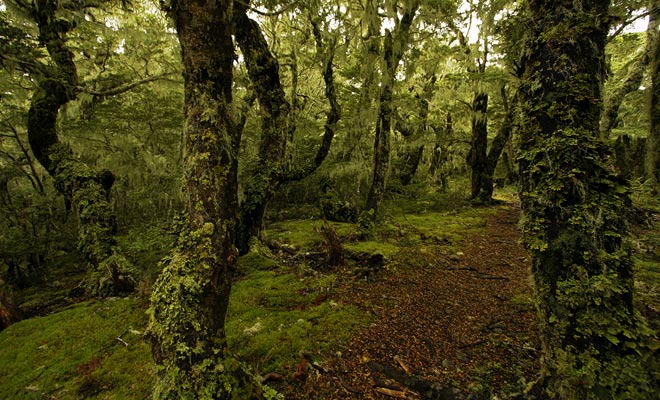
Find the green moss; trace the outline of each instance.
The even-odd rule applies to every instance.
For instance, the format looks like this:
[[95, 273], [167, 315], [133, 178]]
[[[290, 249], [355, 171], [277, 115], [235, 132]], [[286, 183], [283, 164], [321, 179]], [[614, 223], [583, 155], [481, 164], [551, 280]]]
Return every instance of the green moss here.
[[335, 275], [328, 275], [300, 279], [291, 274], [278, 275], [271, 271], [259, 271], [240, 281], [235, 284], [230, 302], [226, 327], [231, 351], [241, 359], [248, 360], [261, 373], [276, 371], [280, 373], [286, 373], [299, 361], [300, 351], [307, 351], [323, 353], [340, 349], [355, 331], [368, 322], [368, 316], [354, 308], [323, 299], [334, 283]]
[[[81, 303], [49, 316], [29, 319], [11, 326], [0, 334], [0, 399], [29, 399], [53, 396], [61, 399], [90, 398], [106, 398], [109, 391], [113, 393], [113, 398], [148, 398], [155, 377], [155, 368], [151, 359], [149, 346], [140, 338], [145, 321], [144, 311], [134, 299], [114, 299]], [[117, 339], [120, 335], [126, 346]], [[100, 363], [93, 362], [100, 357]]]
[[[279, 242], [286, 243], [294, 246], [303, 251], [311, 250], [321, 245], [323, 241], [319, 231], [322, 221], [318, 220], [290, 220], [288, 221], [278, 222], [270, 225], [264, 230], [263, 234]], [[337, 222], [328, 222], [337, 232], [340, 237], [350, 235], [355, 233], [356, 229], [354, 224]]]
[[248, 273], [256, 271], [265, 270], [269, 270], [276, 269], [280, 264], [276, 261], [256, 251], [252, 250], [247, 254], [238, 258], [238, 270], [242, 273]]
[[389, 259], [400, 251], [400, 246], [396, 244], [386, 241], [383, 240], [379, 241], [365, 241], [361, 242], [349, 243], [345, 244], [344, 247], [358, 252], [378, 253], [383, 255]]
[[468, 234], [472, 234], [486, 226], [486, 217], [496, 214], [498, 208], [495, 207], [491, 208], [464, 208], [459, 210], [447, 212], [431, 212], [416, 214], [406, 214], [399, 216], [395, 216], [393, 219], [396, 223], [410, 231], [439, 239], [447, 239], [452, 242], [460, 240]]

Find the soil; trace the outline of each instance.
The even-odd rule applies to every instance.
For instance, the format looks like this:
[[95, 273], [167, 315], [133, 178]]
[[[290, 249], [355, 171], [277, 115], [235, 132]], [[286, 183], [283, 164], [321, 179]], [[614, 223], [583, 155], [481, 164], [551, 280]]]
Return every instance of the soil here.
[[407, 249], [398, 258], [400, 266], [394, 272], [385, 272], [374, 281], [346, 286], [334, 295], [335, 301], [355, 305], [374, 314], [371, 325], [355, 336], [346, 348], [333, 354], [314, 355], [319, 358], [319, 364], [306, 363], [311, 357], [306, 355], [301, 362], [307, 372], [296, 374], [297, 379], [277, 387], [289, 399], [450, 399], [507, 397], [521, 392], [526, 383], [533, 381], [538, 373], [539, 337], [535, 310], [531, 298], [529, 257], [520, 244], [518, 230], [519, 208], [508, 205], [489, 218], [484, 229], [459, 243], [460, 252], [451, 255], [438, 244], [420, 255], [417, 249]]

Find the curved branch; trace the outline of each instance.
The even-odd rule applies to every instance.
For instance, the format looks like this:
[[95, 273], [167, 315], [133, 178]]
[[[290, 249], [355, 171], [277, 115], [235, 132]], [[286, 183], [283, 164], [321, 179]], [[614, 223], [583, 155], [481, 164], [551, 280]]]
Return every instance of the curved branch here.
[[288, 6], [284, 6], [282, 9], [274, 11], [268, 12], [261, 11], [249, 5], [249, 1], [235, 0], [235, 2], [240, 4], [246, 7], [246, 9], [259, 15], [268, 17], [273, 16], [277, 16], [282, 14], [292, 9], [298, 5], [298, 1], [291, 2]]
[[325, 52], [320, 28], [317, 20], [310, 18], [316, 43], [317, 52], [323, 58], [323, 69], [322, 73], [325, 86], [325, 95], [331, 107], [327, 115], [324, 127], [324, 132], [321, 144], [314, 159], [307, 165], [303, 167], [289, 172], [285, 178], [285, 182], [298, 181], [308, 176], [312, 173], [323, 163], [329, 152], [335, 133], [336, 125], [341, 117], [341, 108], [337, 98], [336, 90], [334, 82], [334, 72], [333, 67], [334, 53], [334, 49], [328, 49], [327, 53]]
[[160, 80], [173, 75], [177, 73], [173, 72], [168, 72], [158, 75], [152, 76], [136, 81], [130, 83], [122, 86], [117, 87], [104, 91], [98, 92], [100, 91], [89, 90], [85, 88], [79, 88], [82, 92], [90, 94], [99, 97], [105, 97], [114, 96], [128, 91], [138, 86]]

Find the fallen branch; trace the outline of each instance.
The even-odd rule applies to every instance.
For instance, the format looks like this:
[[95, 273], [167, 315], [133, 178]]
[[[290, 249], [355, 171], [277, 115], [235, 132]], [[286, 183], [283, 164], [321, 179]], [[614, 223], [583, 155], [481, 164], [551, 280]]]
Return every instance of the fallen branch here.
[[323, 373], [327, 373], [328, 372], [326, 368], [325, 368], [314, 360], [311, 353], [303, 351], [301, 354], [308, 362], [310, 366], [319, 371]]
[[262, 377], [261, 379], [261, 383], [266, 383], [271, 381], [276, 382], [280, 382], [284, 380], [284, 376], [275, 372], [270, 372]]
[[401, 391], [392, 390], [392, 389], [383, 388], [377, 387], [379, 388], [375, 388], [375, 391], [382, 394], [392, 397], [397, 398], [406, 399], [408, 398], [405, 392]]
[[394, 361], [396, 361], [401, 367], [405, 372], [406, 374], [410, 374], [410, 370], [409, 368], [398, 355], [393, 357]]
[[392, 367], [386, 365], [382, 365], [373, 361], [369, 361], [367, 365], [372, 371], [382, 373], [387, 377], [395, 380], [408, 388], [420, 393], [420, 394], [424, 400], [455, 400], [456, 398], [454, 391], [450, 388], [444, 388], [437, 384], [415, 376], [406, 374]]

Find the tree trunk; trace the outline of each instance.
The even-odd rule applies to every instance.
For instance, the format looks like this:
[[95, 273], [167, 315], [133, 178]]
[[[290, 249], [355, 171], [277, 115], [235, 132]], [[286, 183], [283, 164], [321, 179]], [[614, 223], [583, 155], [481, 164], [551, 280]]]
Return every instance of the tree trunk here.
[[487, 124], [488, 94], [482, 91], [475, 92], [472, 107], [472, 116], [471, 129], [472, 133], [471, 142], [471, 147], [468, 159], [468, 163], [471, 168], [471, 200], [480, 199], [484, 197], [490, 197], [482, 191], [488, 192], [487, 186], [490, 181], [491, 185], [490, 191], [492, 194], [492, 179], [488, 180], [488, 170], [487, 149], [488, 141], [487, 137], [488, 133]]
[[334, 137], [336, 126], [341, 117], [341, 108], [337, 98], [336, 88], [334, 82], [334, 70], [333, 66], [334, 56], [334, 50], [333, 46], [326, 46], [323, 42], [322, 36], [318, 21], [312, 20], [311, 22], [316, 43], [317, 55], [321, 59], [322, 69], [322, 74], [325, 86], [325, 96], [329, 103], [330, 109], [327, 113], [324, 128], [324, 132], [321, 144], [317, 150], [316, 156], [309, 162], [299, 168], [290, 168], [285, 178], [285, 182], [292, 182], [301, 180], [313, 173], [323, 162], [329, 153]]
[[[650, 110], [650, 128], [646, 144], [645, 171], [646, 176], [654, 186], [656, 190], [660, 187], [660, 37], [656, 30], [652, 44], [651, 57], [651, 87]], [[652, 17], [659, 18], [660, 6], [652, 3]]]
[[183, 165], [185, 202], [187, 222], [153, 289], [148, 330], [154, 359], [163, 367], [154, 392], [154, 399], [259, 399], [264, 397], [264, 390], [244, 368], [228, 354], [225, 332], [225, 320], [233, 275], [236, 269], [237, 250], [234, 246], [237, 223], [237, 158], [240, 141], [238, 130], [232, 118], [232, 88], [234, 52], [230, 22], [231, 0], [211, 1], [183, 0], [173, 4], [168, 13], [174, 20], [181, 46], [185, 86], [185, 140]]
[[379, 109], [375, 131], [374, 150], [374, 164], [370, 189], [364, 210], [369, 221], [375, 222], [378, 214], [378, 208], [384, 194], [386, 179], [389, 167], [390, 145], [390, 136], [392, 113], [392, 94], [396, 71], [408, 41], [409, 31], [419, 4], [419, 0], [410, 0], [406, 2], [404, 13], [401, 19], [397, 24], [393, 36], [388, 30], [385, 37], [383, 57], [385, 62], [385, 68], [383, 72], [381, 84], [381, 91], [379, 99]]
[[648, 347], [649, 331], [633, 304], [632, 257], [623, 240], [628, 234], [624, 211], [631, 206], [625, 182], [616, 176], [607, 160], [611, 150], [599, 139], [599, 123], [601, 104], [601, 88], [605, 71], [604, 50], [608, 28], [608, 1], [582, 0], [569, 1], [529, 0], [521, 22], [526, 27], [524, 56], [520, 63], [523, 67], [519, 96], [523, 117], [520, 122], [521, 180], [521, 196], [523, 212], [523, 239], [532, 257], [532, 270], [540, 318], [543, 349], [543, 399], [636, 399], [657, 398], [647, 364], [650, 354]]
[[259, 146], [257, 166], [250, 174], [244, 189], [243, 198], [239, 210], [240, 217], [236, 243], [240, 254], [246, 254], [249, 250], [251, 238], [258, 237], [263, 221], [266, 206], [283, 182], [300, 180], [314, 172], [322, 163], [329, 152], [341, 111], [336, 96], [332, 63], [334, 54], [331, 49], [325, 54], [320, 31], [317, 23], [312, 21], [317, 50], [323, 61], [323, 77], [326, 89], [325, 94], [331, 105], [326, 121], [321, 146], [312, 162], [299, 169], [291, 169], [287, 157], [287, 149], [292, 141], [295, 128], [290, 105], [287, 101], [280, 79], [278, 61], [272, 54], [257, 22], [249, 18], [246, 13], [249, 2], [234, 3], [234, 18], [236, 40], [244, 57], [249, 76], [254, 86], [261, 112], [261, 135]]
[[260, 230], [266, 206], [283, 180], [287, 165], [286, 155], [287, 143], [291, 141], [289, 118], [291, 107], [287, 101], [280, 81], [278, 61], [272, 54], [257, 22], [247, 16], [247, 4], [235, 3], [234, 18], [236, 40], [243, 55], [250, 79], [254, 86], [260, 107], [261, 131], [258, 153], [258, 163], [251, 172], [243, 190], [243, 200], [240, 206], [240, 222], [237, 240], [237, 246], [241, 254], [245, 254], [249, 249], [250, 238], [257, 237]]
[[482, 176], [481, 187], [479, 191], [478, 198], [481, 202], [487, 204], [493, 202], [492, 198], [494, 186], [494, 176], [497, 165], [501, 155], [509, 140], [513, 129], [513, 110], [509, 105], [505, 87], [503, 86], [501, 92], [505, 111], [505, 115], [497, 135], [492, 142], [486, 158], [486, 163], [485, 170]]
[[440, 182], [443, 189], [446, 189], [447, 185], [447, 175], [443, 170], [444, 163], [447, 161], [447, 146], [442, 146], [442, 141], [449, 139], [453, 136], [453, 129], [452, 114], [448, 111], [446, 118], [446, 122], [444, 131], [438, 127], [434, 127], [435, 135], [435, 143], [431, 160], [429, 172], [433, 183], [437, 183]]
[[416, 95], [419, 104], [417, 121], [410, 123], [400, 118], [397, 124], [397, 130], [404, 136], [404, 143], [403, 147], [396, 163], [396, 169], [398, 173], [398, 179], [403, 186], [408, 185], [412, 180], [419, 166], [425, 146], [413, 143], [420, 138], [425, 133], [429, 110], [429, 100], [433, 94], [433, 90], [436, 79], [435, 75], [430, 75], [429, 79], [424, 86], [422, 93]]
[[81, 162], [73, 155], [68, 147], [60, 142], [57, 133], [57, 119], [60, 108], [76, 97], [78, 81], [77, 69], [73, 59], [74, 55], [67, 46], [65, 35], [74, 26], [55, 17], [57, 3], [50, 0], [39, 0], [34, 9], [34, 16], [39, 29], [39, 39], [45, 46], [53, 62], [52, 68], [48, 69], [45, 76], [39, 78], [38, 86], [31, 99], [27, 123], [29, 143], [36, 159], [40, 162], [54, 180], [56, 189], [64, 196], [66, 204], [73, 207], [78, 219], [79, 247], [91, 267], [83, 287], [88, 295], [107, 295], [120, 292], [129, 292], [133, 290], [135, 283], [128, 269], [128, 261], [114, 249], [115, 218], [109, 199], [110, 189], [114, 182], [114, 175], [108, 171], [99, 171]]
[[604, 107], [600, 121], [600, 134], [603, 139], [609, 139], [612, 129], [616, 126], [620, 106], [627, 95], [639, 89], [646, 71], [651, 61], [655, 41], [656, 43], [659, 16], [658, 11], [653, 5], [657, 0], [651, 0], [649, 3], [650, 14], [646, 37], [646, 43], [644, 51], [635, 60], [622, 83], [614, 87], [611, 91], [607, 92], [604, 101]]

